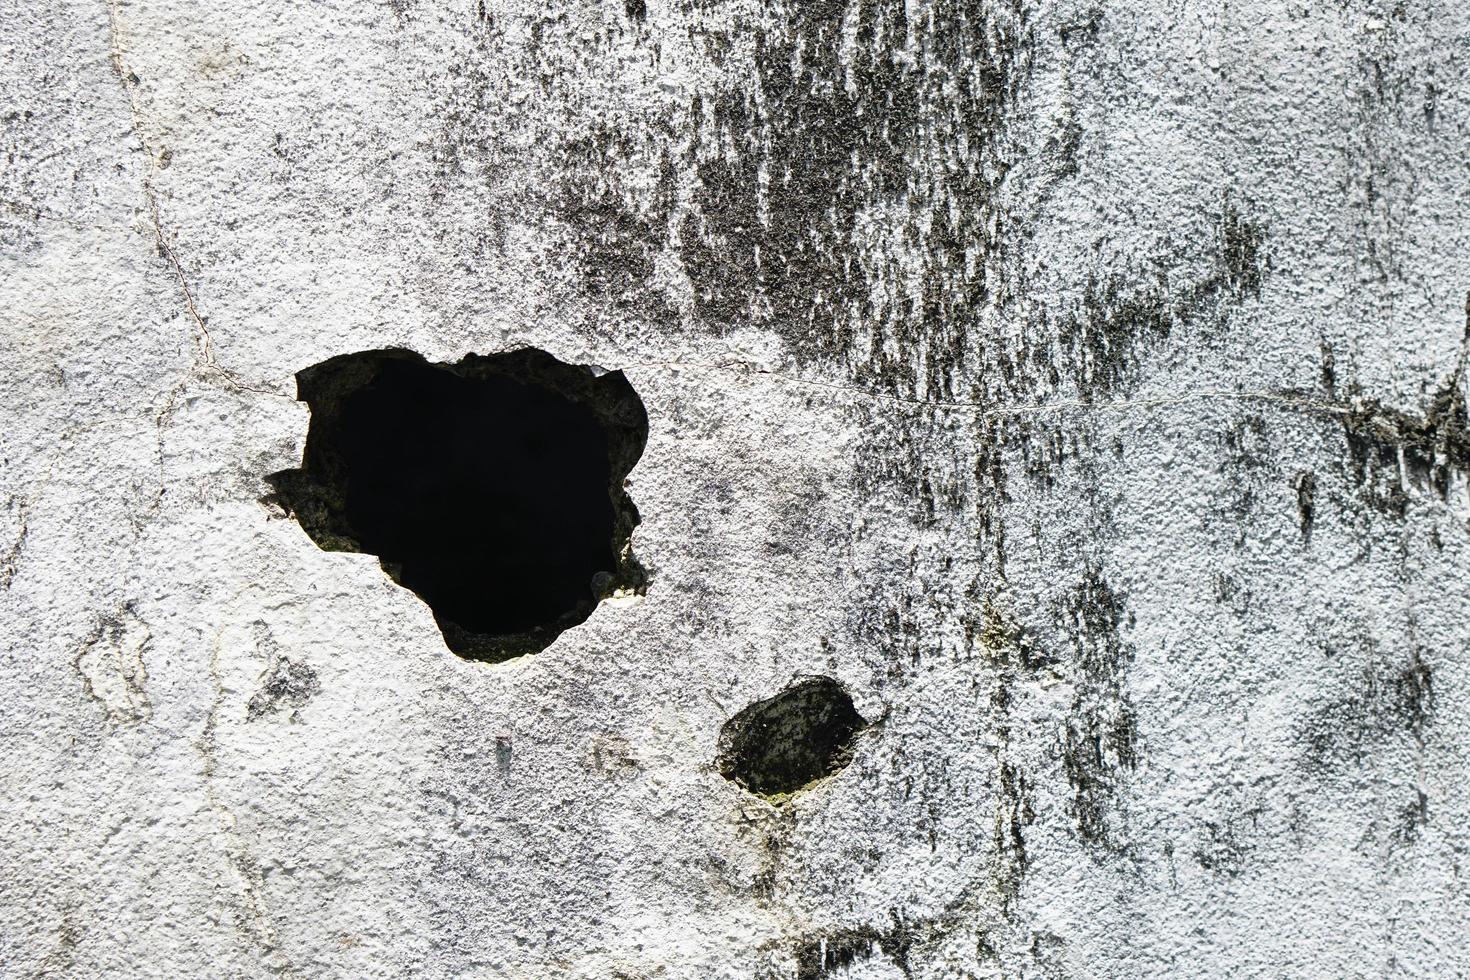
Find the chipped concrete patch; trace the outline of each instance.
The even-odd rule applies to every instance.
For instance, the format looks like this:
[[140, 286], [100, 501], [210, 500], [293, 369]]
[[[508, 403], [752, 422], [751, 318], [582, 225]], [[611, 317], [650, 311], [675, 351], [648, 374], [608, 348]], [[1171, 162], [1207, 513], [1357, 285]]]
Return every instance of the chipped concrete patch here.
[[[5, 972], [23, 976], [834, 978], [1456, 975], [1470, 973], [1460, 861], [1470, 814], [1466, 297], [1470, 290], [1464, 4], [1076, 2], [1068, 0], [404, 0], [261, 6], [177, 0], [1, 3], [7, 27], [0, 77], [0, 640], [0, 811], [0, 924]], [[648, 413], [642, 457], [609, 487], [627, 560], [532, 657], [456, 657], [432, 609], [376, 555], [324, 550], [267, 480], [311, 457], [312, 408], [294, 398], [297, 373], [354, 352], [400, 350], [441, 366], [528, 349], [626, 378]], [[845, 692], [853, 716], [777, 800], [725, 777], [723, 735], [812, 677]], [[803, 701], [776, 726], [791, 734], [829, 730]]]
[[150, 631], [134, 611], [132, 604], [126, 604], [101, 620], [76, 657], [75, 668], [82, 681], [85, 693], [103, 707], [109, 720], [118, 723], [147, 721], [151, 716], [152, 708], [147, 691], [147, 673], [144, 657], [152, 638]]

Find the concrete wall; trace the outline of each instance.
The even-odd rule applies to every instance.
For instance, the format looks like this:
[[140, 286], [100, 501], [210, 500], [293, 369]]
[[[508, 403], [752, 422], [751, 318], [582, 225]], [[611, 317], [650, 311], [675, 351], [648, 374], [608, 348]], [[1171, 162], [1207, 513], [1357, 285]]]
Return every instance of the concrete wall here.
[[[0, 625], [0, 972], [7, 976], [612, 978], [1450, 976], [1470, 972], [1464, 857], [1470, 808], [1466, 299], [1470, 284], [1470, 6], [1460, 2], [1084, 0], [332, 0], [292, 4], [176, 0], [0, 1]], [[438, 362], [524, 346], [626, 373], [650, 413], [650, 440], [627, 488], [643, 517], [632, 546], [651, 577], [642, 599], [608, 602], [540, 654], [490, 666], [450, 654], [426, 606], [365, 555], [323, 552], [267, 495], [266, 474], [299, 465], [308, 419], [293, 373], [340, 353], [401, 345]], [[714, 761], [723, 724], [811, 673], [837, 679], [869, 722], [846, 769], [777, 806], [724, 779]]]

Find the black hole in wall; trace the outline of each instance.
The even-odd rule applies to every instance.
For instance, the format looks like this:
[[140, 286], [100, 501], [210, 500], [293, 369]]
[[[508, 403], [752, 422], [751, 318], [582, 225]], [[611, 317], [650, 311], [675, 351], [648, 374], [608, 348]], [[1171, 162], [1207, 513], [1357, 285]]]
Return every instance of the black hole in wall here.
[[722, 775], [756, 794], [774, 798], [793, 793], [819, 779], [843, 768], [851, 760], [854, 736], [867, 725], [840, 684], [830, 678], [818, 677], [801, 680], [776, 696], [747, 706], [723, 726], [719, 741], [717, 765]]
[[324, 550], [357, 551], [378, 555], [386, 572], [429, 604], [451, 650], [467, 658], [494, 661], [541, 650], [562, 632], [586, 620], [599, 600], [618, 591], [642, 591], [644, 577], [629, 548], [638, 514], [622, 485], [647, 442], [647, 417], [640, 399], [620, 372], [598, 374], [530, 348], [491, 356], [470, 355], [455, 364], [432, 364], [412, 351], [392, 349], [341, 355], [298, 373], [298, 397], [312, 409], [302, 467], [270, 476], [278, 498]]

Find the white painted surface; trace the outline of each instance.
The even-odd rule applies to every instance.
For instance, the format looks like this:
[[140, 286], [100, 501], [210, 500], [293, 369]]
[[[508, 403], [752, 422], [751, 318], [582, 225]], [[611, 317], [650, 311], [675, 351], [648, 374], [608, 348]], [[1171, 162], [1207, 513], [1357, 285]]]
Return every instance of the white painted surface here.
[[[6, 154], [0, 189], [0, 515], [0, 745], [0, 971], [9, 976], [795, 977], [802, 952], [881, 933], [889, 943], [831, 976], [1452, 976], [1470, 972], [1465, 886], [1470, 536], [1463, 470], [1446, 496], [1408, 478], [1400, 517], [1356, 478], [1341, 419], [1365, 399], [1422, 420], [1440, 387], [1465, 384], [1470, 8], [1458, 3], [1026, 4], [1027, 53], [999, 123], [960, 120], [962, 77], [931, 73], [925, 132], [899, 147], [908, 191], [803, 198], [815, 228], [828, 208], [851, 210], [850, 267], [826, 296], [789, 271], [819, 313], [835, 287], [874, 299], [848, 341], [807, 344], [803, 325], [760, 313], [720, 321], [700, 308], [700, 290], [748, 286], [691, 270], [701, 163], [745, 152], [694, 127], [693, 100], [745, 92], [775, 120], [748, 135], [760, 147], [805, 124], [755, 77], [754, 58], [804, 37], [791, 7], [651, 1], [642, 22], [617, 3], [333, 2], [276, 5], [160, 0], [0, 5], [0, 101]], [[609, 604], [538, 656], [495, 667], [463, 662], [445, 650], [429, 612], [366, 556], [324, 553], [262, 497], [265, 474], [297, 464], [308, 420], [291, 375], [336, 353], [402, 344], [440, 361], [525, 344], [627, 373], [650, 411], [651, 438], [630, 490], [644, 517], [633, 547], [654, 577], [643, 602]], [[727, 784], [710, 766], [721, 723], [740, 708], [816, 671], [839, 678], [875, 727], [846, 771], [778, 812]], [[1172, 303], [1206, 282], [1205, 309], [1160, 335], [1112, 337], [1127, 363], [1111, 384], [1058, 351], [1060, 323], [1083, 302], [1089, 278]], [[991, 198], [951, 197], [996, 237], [953, 260], [989, 263], [992, 291], [912, 335], [891, 318], [945, 267], [932, 203], [980, 172], [996, 177]], [[248, 707], [283, 659], [314, 671], [321, 691], [250, 720]], [[1220, 239], [1232, 213], [1258, 234], [1260, 289], [1240, 289]], [[1110, 742], [1079, 783], [1064, 746], [1126, 729], [1133, 718], [1132, 764]], [[921, 63], [942, 32], [916, 0], [897, 62]], [[916, 382], [958, 336], [949, 393]], [[647, 218], [648, 228], [580, 216], [577, 200]], [[1295, 489], [1309, 471], [1317, 483], [1309, 542]], [[869, 157], [901, 119], [862, 117]], [[780, 186], [780, 152], [760, 150], [762, 187]], [[998, 3], [954, 6], [1022, 31]], [[707, 232], [716, 255], [742, 249], [730, 226]], [[577, 264], [608, 239], [612, 273]], [[850, 62], [862, 18], [839, 15]], [[1117, 598], [1117, 629], [1099, 621], [1098, 598]]]

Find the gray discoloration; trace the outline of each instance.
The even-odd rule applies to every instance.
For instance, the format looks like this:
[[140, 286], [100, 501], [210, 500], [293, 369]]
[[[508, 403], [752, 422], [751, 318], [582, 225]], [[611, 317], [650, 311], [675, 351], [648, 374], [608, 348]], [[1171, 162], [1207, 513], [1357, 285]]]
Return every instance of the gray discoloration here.
[[266, 675], [259, 691], [252, 696], [247, 706], [247, 720], [251, 722], [289, 708], [292, 721], [299, 719], [298, 710], [304, 706], [321, 691], [321, 682], [315, 670], [305, 663], [293, 663], [289, 658], [281, 658], [274, 663]]

